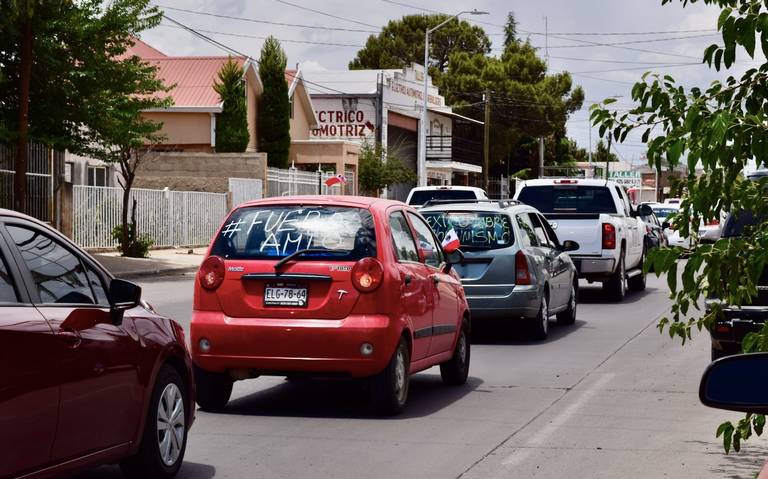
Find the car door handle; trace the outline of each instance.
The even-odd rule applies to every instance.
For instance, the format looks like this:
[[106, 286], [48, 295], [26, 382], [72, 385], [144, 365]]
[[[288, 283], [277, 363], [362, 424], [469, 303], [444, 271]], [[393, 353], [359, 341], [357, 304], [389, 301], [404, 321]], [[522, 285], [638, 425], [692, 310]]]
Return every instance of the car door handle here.
[[78, 347], [81, 343], [81, 337], [79, 333], [75, 331], [69, 330], [60, 330], [58, 335], [69, 348], [74, 349]]
[[405, 275], [403, 279], [403, 281], [406, 286], [411, 284], [412, 280], [412, 276], [410, 275]]

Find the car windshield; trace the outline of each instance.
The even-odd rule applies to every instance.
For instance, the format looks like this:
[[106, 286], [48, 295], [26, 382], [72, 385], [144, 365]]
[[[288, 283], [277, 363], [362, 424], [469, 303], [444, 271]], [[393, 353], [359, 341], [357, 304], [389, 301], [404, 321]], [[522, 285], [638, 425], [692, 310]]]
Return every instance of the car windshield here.
[[492, 249], [505, 248], [514, 244], [514, 235], [511, 228], [511, 221], [508, 215], [503, 213], [466, 211], [462, 212], [427, 212], [423, 214], [429, 225], [435, 232], [441, 242], [452, 228], [456, 233], [463, 249]]
[[409, 205], [422, 205], [431, 200], [468, 200], [477, 199], [477, 196], [474, 191], [468, 190], [441, 189], [437, 190], [421, 190], [413, 192], [409, 201]]
[[663, 207], [659, 208], [655, 207], [651, 207], [658, 218], [663, 220], [672, 215], [677, 213], [679, 210], [676, 208]]
[[323, 259], [352, 261], [376, 256], [376, 240], [374, 223], [371, 213], [365, 209], [350, 207], [337, 207], [293, 205], [247, 207], [236, 210], [226, 221], [215, 239], [211, 254], [228, 259], [279, 259], [300, 250], [311, 248], [328, 251], [309, 252], [301, 256], [302, 260]]
[[524, 186], [518, 198], [522, 202], [536, 208], [543, 213], [602, 213], [611, 214], [616, 213], [616, 205], [608, 187], [598, 186], [574, 185], [567, 185]]

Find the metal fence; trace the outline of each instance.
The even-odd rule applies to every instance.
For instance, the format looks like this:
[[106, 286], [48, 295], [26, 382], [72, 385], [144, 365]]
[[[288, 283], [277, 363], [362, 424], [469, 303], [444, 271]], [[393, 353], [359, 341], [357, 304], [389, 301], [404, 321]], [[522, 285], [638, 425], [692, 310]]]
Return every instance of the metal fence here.
[[[135, 198], [137, 206], [136, 218], [138, 235], [148, 235], [153, 241], [155, 246], [199, 246], [208, 244], [227, 212], [227, 194], [141, 189], [132, 189], [130, 203], [131, 209]], [[76, 243], [85, 248], [107, 248], [116, 247], [117, 243], [112, 237], [112, 233], [116, 226], [120, 224], [123, 192], [122, 188], [81, 186], [73, 186], [73, 238]]]
[[267, 196], [271, 197], [280, 196], [309, 195], [321, 195], [336, 194], [353, 195], [357, 194], [355, 171], [347, 170], [344, 174], [347, 182], [343, 185], [326, 186], [325, 181], [334, 176], [334, 172], [310, 171], [304, 171], [296, 168], [282, 169], [271, 167], [267, 168]]
[[236, 206], [249, 201], [263, 198], [263, 183], [261, 179], [235, 178], [229, 178], [229, 190], [232, 196], [232, 206]]
[[[42, 145], [36, 144], [30, 144], [28, 148], [27, 179], [27, 209], [26, 213], [44, 222], [52, 222], [54, 209], [53, 203], [54, 193], [53, 173], [54, 163], [63, 153], [54, 151]], [[0, 144], [0, 208], [13, 209], [14, 199], [15, 147]]]

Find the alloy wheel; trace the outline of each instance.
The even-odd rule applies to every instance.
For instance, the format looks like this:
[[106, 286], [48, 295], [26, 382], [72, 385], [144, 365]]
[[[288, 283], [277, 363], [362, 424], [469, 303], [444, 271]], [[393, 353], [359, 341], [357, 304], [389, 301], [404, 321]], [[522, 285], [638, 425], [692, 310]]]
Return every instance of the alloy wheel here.
[[396, 356], [395, 371], [395, 392], [399, 402], [405, 402], [406, 386], [406, 367], [404, 354], [402, 348], [398, 348]]
[[185, 425], [184, 403], [182, 395], [177, 385], [173, 383], [169, 383], [162, 392], [157, 409], [157, 425], [158, 445], [162, 461], [167, 466], [172, 466], [177, 462], [182, 452], [184, 439]]

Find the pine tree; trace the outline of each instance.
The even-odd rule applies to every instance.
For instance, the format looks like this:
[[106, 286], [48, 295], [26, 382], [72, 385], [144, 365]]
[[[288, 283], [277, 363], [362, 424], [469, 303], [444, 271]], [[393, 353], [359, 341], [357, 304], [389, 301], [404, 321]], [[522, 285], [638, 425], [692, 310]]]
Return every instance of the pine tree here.
[[222, 67], [218, 74], [219, 80], [215, 83], [214, 88], [219, 95], [223, 103], [222, 113], [218, 116], [216, 136], [216, 152], [243, 152], [247, 148], [249, 140], [245, 86], [243, 79], [244, 73], [242, 67], [230, 58]]
[[259, 64], [259, 72], [264, 89], [259, 110], [259, 123], [260, 149], [268, 154], [268, 165], [284, 168], [289, 165], [289, 150], [291, 142], [290, 133], [290, 101], [288, 95], [288, 86], [285, 76], [285, 70], [287, 62], [286, 54], [282, 49], [278, 40], [270, 36], [265, 42], [262, 48]]

